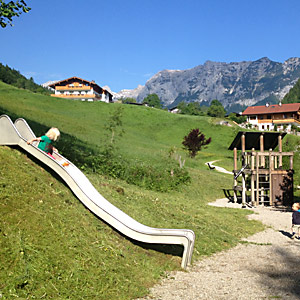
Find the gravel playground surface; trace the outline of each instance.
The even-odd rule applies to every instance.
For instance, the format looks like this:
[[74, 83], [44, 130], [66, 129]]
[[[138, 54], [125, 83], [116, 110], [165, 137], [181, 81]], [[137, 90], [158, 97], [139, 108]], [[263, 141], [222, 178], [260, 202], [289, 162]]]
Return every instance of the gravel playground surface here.
[[[246, 241], [229, 250], [214, 255], [194, 263], [185, 273], [183, 271], [171, 273], [157, 285], [152, 288], [149, 296], [143, 299], [170, 300], [194, 299], [197, 300], [208, 299], [300, 299], [300, 240], [293, 240], [290, 238], [291, 220], [291, 212], [273, 208], [263, 207], [249, 209], [256, 212], [248, 217], [260, 221], [269, 226], [266, 230], [243, 240]], [[225, 207], [240, 207], [239, 204], [228, 203], [228, 199], [220, 199], [210, 205]]]

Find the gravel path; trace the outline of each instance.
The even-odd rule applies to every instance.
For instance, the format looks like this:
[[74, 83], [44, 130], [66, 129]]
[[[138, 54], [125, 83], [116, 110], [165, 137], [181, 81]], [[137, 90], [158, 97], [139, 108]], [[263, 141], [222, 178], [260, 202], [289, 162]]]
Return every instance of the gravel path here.
[[[288, 212], [272, 208], [267, 208], [259, 207], [250, 209], [256, 212], [248, 218], [259, 220], [270, 227], [264, 231], [245, 239], [246, 243], [241, 244], [229, 250], [214, 255], [197, 262], [185, 272], [178, 272], [170, 273], [167, 278], [162, 280], [161, 283], [153, 287], [150, 294], [146, 299], [166, 300], [207, 299], [251, 299], [300, 299], [300, 240], [290, 240], [291, 212]], [[232, 207], [238, 207], [239, 204], [228, 203], [228, 199], [221, 199], [209, 205]]]

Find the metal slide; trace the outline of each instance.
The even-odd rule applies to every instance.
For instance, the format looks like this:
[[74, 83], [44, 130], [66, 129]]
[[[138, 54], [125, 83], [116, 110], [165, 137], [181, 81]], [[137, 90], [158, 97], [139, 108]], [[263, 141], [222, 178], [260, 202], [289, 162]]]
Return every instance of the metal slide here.
[[[26, 141], [36, 137], [24, 119], [17, 119], [14, 125], [8, 115], [2, 115], [0, 118], [0, 145], [18, 145], [26, 151], [52, 169], [63, 179], [73, 192], [84, 205], [100, 218], [109, 224], [124, 235], [132, 239], [145, 243], [182, 245], [184, 248], [181, 267], [185, 269], [191, 262], [195, 239], [195, 235], [192, 230], [184, 229], [161, 229], [148, 227], [138, 222], [113, 205], [102, 196], [94, 187], [83, 173], [72, 163], [58, 153], [53, 154], [54, 159], [36, 147], [36, 145], [28, 145]], [[69, 163], [67, 167], [62, 166], [63, 161]]]

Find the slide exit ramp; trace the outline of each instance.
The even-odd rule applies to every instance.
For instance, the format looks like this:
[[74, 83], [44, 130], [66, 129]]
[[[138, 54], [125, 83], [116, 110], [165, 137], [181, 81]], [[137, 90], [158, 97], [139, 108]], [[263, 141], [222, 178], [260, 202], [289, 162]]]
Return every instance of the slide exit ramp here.
[[[58, 153], [53, 153], [54, 159], [41, 150], [37, 148], [37, 144], [28, 145], [26, 141], [36, 137], [25, 120], [21, 118], [16, 120], [14, 124], [7, 115], [0, 115], [0, 145], [17, 145], [55, 171], [66, 183], [73, 192], [84, 205], [95, 214], [114, 228], [129, 238], [145, 243], [183, 245], [183, 253], [181, 267], [185, 269], [191, 262], [195, 239], [195, 235], [193, 231], [188, 229], [163, 229], [148, 227], [138, 222], [113, 205], [102, 196], [94, 187], [83, 173], [72, 163]], [[62, 162], [69, 162], [67, 167], [62, 166]]]

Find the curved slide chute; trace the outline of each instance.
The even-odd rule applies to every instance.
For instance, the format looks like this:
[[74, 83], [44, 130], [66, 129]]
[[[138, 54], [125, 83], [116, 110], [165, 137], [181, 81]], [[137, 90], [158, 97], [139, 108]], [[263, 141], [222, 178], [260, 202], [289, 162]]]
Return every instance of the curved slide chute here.
[[[36, 144], [28, 145], [27, 140], [34, 138], [35, 135], [25, 120], [20, 118], [13, 123], [7, 115], [2, 115], [0, 118], [0, 145], [18, 145], [26, 151], [56, 172], [66, 183], [73, 192], [84, 205], [95, 214], [114, 228], [129, 238], [146, 243], [182, 245], [184, 248], [181, 267], [185, 269], [191, 262], [195, 239], [195, 235], [192, 230], [184, 229], [163, 229], [148, 227], [138, 222], [113, 205], [102, 196], [94, 187], [83, 173], [72, 163], [58, 153], [53, 153], [54, 159], [38, 148]], [[61, 163], [67, 162], [68, 166], [64, 167]]]

